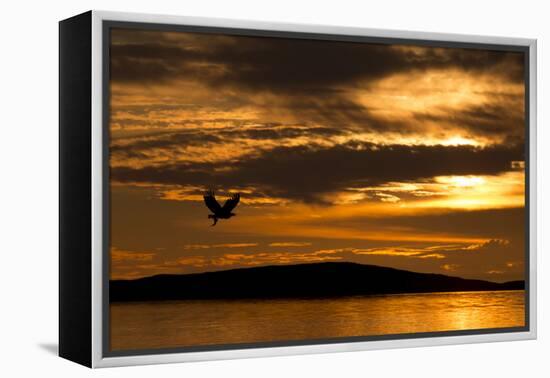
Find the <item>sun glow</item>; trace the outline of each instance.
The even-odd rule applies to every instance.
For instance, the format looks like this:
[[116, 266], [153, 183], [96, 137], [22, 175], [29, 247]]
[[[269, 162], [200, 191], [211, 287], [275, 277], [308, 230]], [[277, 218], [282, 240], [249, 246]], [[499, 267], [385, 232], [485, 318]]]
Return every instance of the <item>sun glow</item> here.
[[473, 187], [485, 184], [485, 179], [480, 176], [440, 176], [436, 178], [436, 182], [443, 184], [452, 186], [457, 187]]
[[482, 144], [478, 141], [474, 140], [470, 138], [466, 138], [461, 136], [455, 136], [442, 141], [441, 144], [445, 146], [463, 146], [467, 145], [474, 146], [478, 146]]

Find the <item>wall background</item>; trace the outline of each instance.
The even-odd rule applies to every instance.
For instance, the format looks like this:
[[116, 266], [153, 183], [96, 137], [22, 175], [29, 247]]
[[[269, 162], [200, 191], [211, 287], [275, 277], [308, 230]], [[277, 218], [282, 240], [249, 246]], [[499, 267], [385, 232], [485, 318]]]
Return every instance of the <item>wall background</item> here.
[[[519, 1], [392, 1], [376, 2], [285, 0], [267, 2], [242, 0], [222, 1], [209, 0], [195, 1], [156, 0], [152, 1], [67, 1], [45, 2], [21, 1], [4, 4], [0, 37], [2, 52], [0, 63], [2, 70], [1, 88], [2, 106], [0, 153], [2, 183], [0, 187], [1, 261], [0, 351], [2, 375], [8, 377], [45, 375], [75, 377], [92, 376], [111, 377], [123, 375], [139, 377], [161, 376], [165, 377], [198, 376], [216, 377], [347, 376], [411, 376], [434, 377], [495, 376], [499, 377], [544, 376], [550, 372], [548, 360], [549, 338], [547, 289], [550, 284], [546, 270], [545, 250], [550, 241], [542, 229], [548, 204], [544, 199], [544, 189], [548, 188], [549, 136], [546, 126], [549, 78], [544, 69], [550, 59], [545, 45], [550, 39], [547, 2], [530, 0]], [[538, 126], [539, 134], [539, 322], [539, 340], [531, 341], [302, 356], [111, 369], [92, 371], [55, 357], [57, 340], [57, 179], [57, 80], [58, 28], [56, 21], [90, 9], [113, 10], [303, 23], [310, 23], [377, 28], [539, 38], [539, 56]]]

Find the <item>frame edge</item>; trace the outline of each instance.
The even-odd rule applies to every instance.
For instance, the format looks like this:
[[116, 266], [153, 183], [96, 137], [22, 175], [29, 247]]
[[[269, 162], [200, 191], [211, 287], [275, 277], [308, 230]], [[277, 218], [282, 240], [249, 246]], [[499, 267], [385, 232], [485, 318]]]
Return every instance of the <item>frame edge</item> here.
[[89, 150], [92, 144], [90, 136], [91, 100], [89, 89], [92, 83], [90, 61], [92, 36], [90, 32], [91, 12], [87, 12], [59, 22], [59, 356], [88, 367], [92, 364], [89, 352], [92, 348], [91, 289], [92, 274], [91, 267], [90, 223], [91, 219], [90, 195], [89, 184], [91, 179]]

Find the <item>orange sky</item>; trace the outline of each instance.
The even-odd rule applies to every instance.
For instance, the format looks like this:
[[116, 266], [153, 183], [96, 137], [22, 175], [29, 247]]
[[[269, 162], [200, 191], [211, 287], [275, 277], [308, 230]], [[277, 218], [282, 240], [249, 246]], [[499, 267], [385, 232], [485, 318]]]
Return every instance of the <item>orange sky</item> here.
[[[185, 273], [263, 265], [331, 261], [349, 261], [498, 281], [523, 279], [524, 243], [524, 107], [523, 54], [510, 52], [239, 36], [113, 29], [111, 45], [111, 277], [127, 279], [163, 273]], [[214, 189], [221, 203], [229, 193], [242, 193], [236, 216], [212, 227], [201, 195], [208, 188]]]

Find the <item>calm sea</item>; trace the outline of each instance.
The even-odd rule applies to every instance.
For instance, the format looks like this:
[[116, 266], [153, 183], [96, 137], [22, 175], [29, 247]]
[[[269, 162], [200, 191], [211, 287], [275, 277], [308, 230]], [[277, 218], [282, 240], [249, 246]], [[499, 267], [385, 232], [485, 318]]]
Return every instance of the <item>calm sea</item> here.
[[193, 300], [161, 302], [111, 303], [111, 350], [147, 349], [222, 344], [333, 338], [338, 337], [361, 336], [508, 327], [524, 326], [524, 291], [495, 291], [491, 292], [464, 292], [390, 295], [351, 297], [332, 299], [237, 300]]

